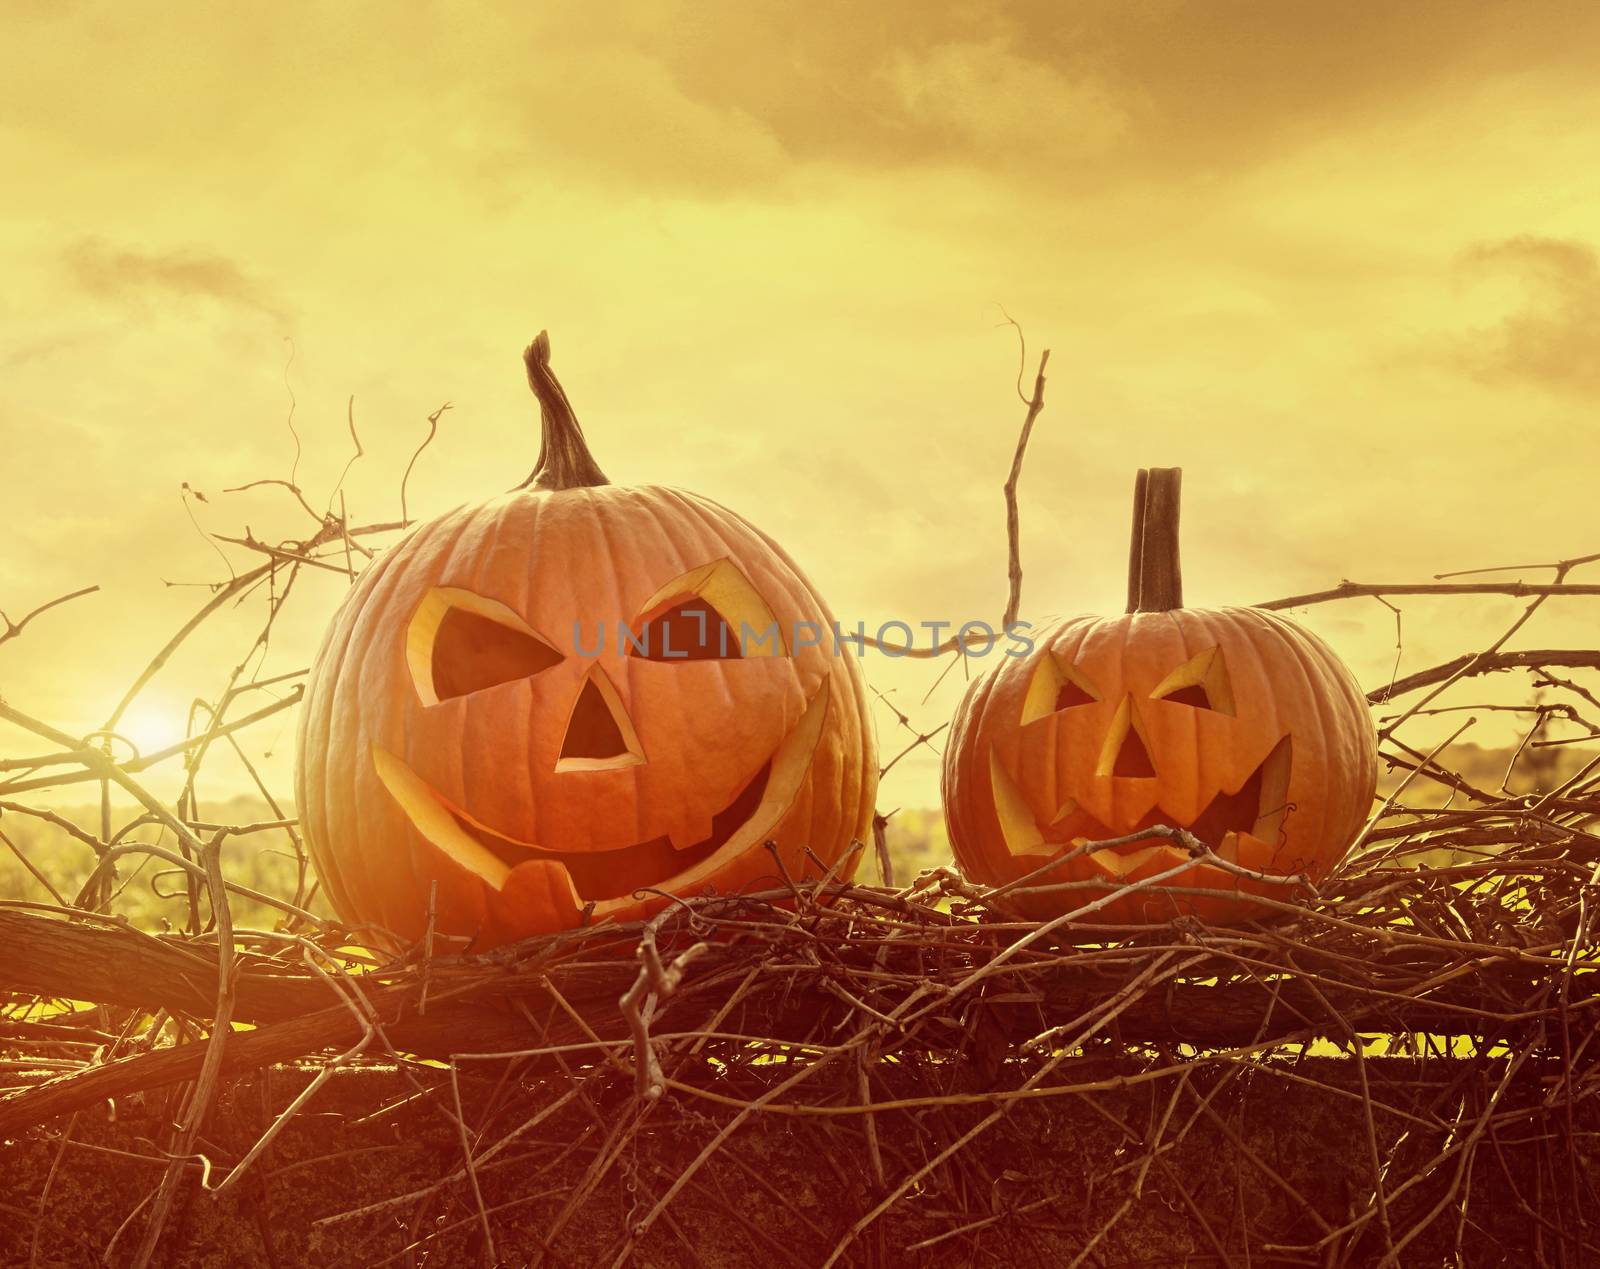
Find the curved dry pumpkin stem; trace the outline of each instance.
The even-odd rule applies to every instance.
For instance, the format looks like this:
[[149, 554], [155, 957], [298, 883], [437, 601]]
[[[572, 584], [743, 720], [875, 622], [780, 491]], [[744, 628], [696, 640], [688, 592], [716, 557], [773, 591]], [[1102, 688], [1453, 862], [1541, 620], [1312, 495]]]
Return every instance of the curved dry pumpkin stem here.
[[1179, 543], [1181, 468], [1140, 469], [1136, 482], [1129, 573], [1127, 612], [1152, 612], [1173, 610], [1183, 606], [1182, 582]]
[[529, 384], [540, 404], [542, 427], [541, 451], [535, 470], [516, 488], [555, 491], [609, 484], [608, 480], [589, 451], [583, 432], [565, 392], [550, 366], [550, 345], [547, 332], [542, 331], [523, 353]]

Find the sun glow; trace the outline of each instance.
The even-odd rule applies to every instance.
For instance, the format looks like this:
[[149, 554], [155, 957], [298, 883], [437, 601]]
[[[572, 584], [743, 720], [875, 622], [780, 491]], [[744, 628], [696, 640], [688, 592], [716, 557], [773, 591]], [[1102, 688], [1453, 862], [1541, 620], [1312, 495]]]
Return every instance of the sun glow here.
[[135, 702], [118, 721], [114, 728], [113, 748], [118, 758], [123, 757], [123, 746], [116, 743], [119, 739], [136, 749], [140, 757], [147, 757], [181, 742], [186, 736], [185, 714], [180, 710], [167, 702], [154, 700], [147, 702]]

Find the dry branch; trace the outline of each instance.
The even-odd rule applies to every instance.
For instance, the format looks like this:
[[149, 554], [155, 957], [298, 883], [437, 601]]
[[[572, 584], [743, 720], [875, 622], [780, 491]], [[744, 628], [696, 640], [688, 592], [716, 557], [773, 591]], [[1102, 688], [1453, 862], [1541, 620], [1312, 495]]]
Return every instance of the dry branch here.
[[1600, 650], [1578, 649], [1540, 649], [1515, 652], [1499, 652], [1491, 654], [1468, 654], [1398, 679], [1391, 684], [1368, 693], [1368, 700], [1374, 704], [1381, 704], [1416, 690], [1460, 678], [1476, 676], [1507, 669], [1541, 669], [1554, 666], [1594, 669], [1600, 669]]
[[1257, 603], [1254, 607], [1272, 610], [1285, 610], [1356, 597], [1424, 596], [1433, 595], [1498, 595], [1518, 597], [1559, 596], [1600, 596], [1600, 584], [1532, 583], [1513, 582], [1497, 583], [1452, 583], [1386, 584], [1358, 583], [1346, 581], [1333, 588]]
[[30, 622], [44, 613], [78, 598], [95, 593], [99, 590], [98, 584], [79, 589], [46, 602], [29, 611], [19, 620], [13, 621], [0, 609], [0, 624], [4, 624], [4, 629], [0, 631], [0, 645], [21, 635]]

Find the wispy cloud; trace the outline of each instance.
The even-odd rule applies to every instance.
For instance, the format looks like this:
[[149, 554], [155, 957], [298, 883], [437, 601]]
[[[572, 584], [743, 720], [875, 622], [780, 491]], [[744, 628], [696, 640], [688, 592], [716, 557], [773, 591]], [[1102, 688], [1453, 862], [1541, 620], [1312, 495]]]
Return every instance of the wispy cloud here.
[[1600, 258], [1593, 247], [1579, 240], [1521, 235], [1507, 239], [1476, 244], [1462, 255], [1457, 265], [1466, 279], [1473, 282], [1510, 282], [1513, 289], [1509, 309], [1494, 323], [1455, 338], [1449, 355], [1453, 363], [1483, 381], [1520, 381], [1586, 394], [1600, 394]]
[[78, 240], [65, 248], [61, 257], [73, 281], [87, 293], [111, 299], [139, 299], [156, 296], [205, 299], [258, 312], [283, 322], [286, 312], [266, 288], [235, 262], [224, 256], [185, 247], [156, 252], [116, 247], [96, 238]]
[[[929, 160], [1022, 171], [1035, 183], [1094, 182], [1096, 188], [1122, 167], [1148, 179], [1153, 164], [1169, 175], [1260, 165], [1287, 148], [1392, 118], [1406, 104], [1534, 70], [1549, 78], [1579, 74], [1600, 24], [1600, 10], [1561, 0], [1528, 0], [1513, 10], [1428, 0], [1406, 5], [1283, 4], [1280, 0], [1216, 0], [1212, 3], [1024, 0], [1004, 5], [936, 5], [900, 0], [872, 6], [870, 19], [854, 0], [822, 0], [803, 6], [758, 0], [724, 7], [716, 17], [677, 21], [651, 46], [685, 96], [756, 121], [797, 159], [898, 168]], [[780, 57], [748, 56], [777, 35]]]

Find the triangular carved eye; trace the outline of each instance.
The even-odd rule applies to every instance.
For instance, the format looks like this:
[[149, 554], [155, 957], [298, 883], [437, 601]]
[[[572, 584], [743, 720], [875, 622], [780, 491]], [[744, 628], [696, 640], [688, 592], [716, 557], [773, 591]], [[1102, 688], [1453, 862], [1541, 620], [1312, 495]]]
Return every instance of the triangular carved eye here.
[[538, 637], [499, 623], [479, 613], [456, 607], [449, 610], [441, 621], [433, 644], [431, 665], [434, 692], [441, 701], [537, 674], [562, 662], [560, 654]]
[[660, 662], [741, 659], [742, 655], [740, 635], [719, 611], [701, 596], [691, 596], [672, 603], [645, 622], [639, 630], [622, 634], [629, 656]]
[[736, 564], [726, 557], [701, 566], [664, 584], [643, 604], [638, 621], [620, 630], [620, 642], [630, 657], [668, 663], [789, 656], [788, 645], [771, 608]]
[[406, 638], [406, 659], [419, 696], [430, 705], [536, 675], [563, 662], [562, 653], [530, 628], [515, 611], [498, 601], [459, 588], [439, 587], [429, 592], [411, 619]]
[[1173, 671], [1150, 693], [1150, 698], [1231, 715], [1235, 713], [1231, 683], [1221, 649], [1214, 647], [1201, 652]]
[[1063, 660], [1052, 653], [1046, 653], [1040, 660], [1030, 682], [1021, 720], [1025, 724], [1063, 710], [1099, 702], [1102, 698], [1092, 681], [1077, 666]]
[[1054, 708], [1057, 711], [1075, 706], [1094, 703], [1095, 698], [1076, 682], [1067, 680], [1057, 691]]

